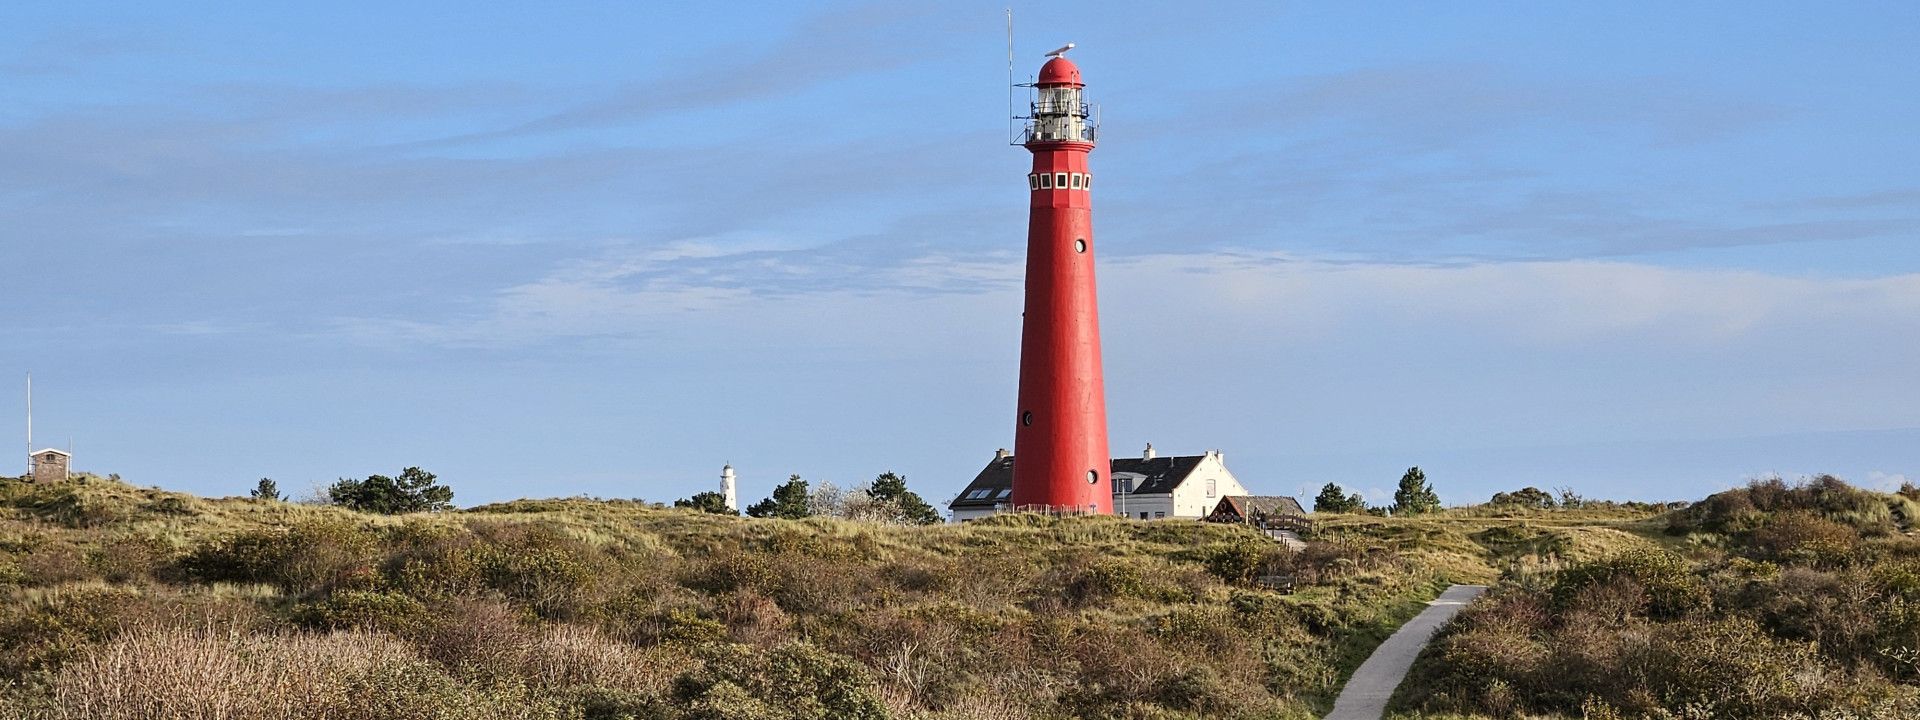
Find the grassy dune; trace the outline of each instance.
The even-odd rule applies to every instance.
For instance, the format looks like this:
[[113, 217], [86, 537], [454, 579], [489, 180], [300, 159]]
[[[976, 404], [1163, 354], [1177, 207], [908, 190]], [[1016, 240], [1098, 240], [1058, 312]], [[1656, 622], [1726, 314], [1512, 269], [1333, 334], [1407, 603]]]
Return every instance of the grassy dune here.
[[[1369, 650], [1447, 582], [1474, 582], [1653, 542], [1645, 510], [1526, 513], [1451, 511], [1418, 519], [1329, 516], [1304, 552], [1292, 553], [1242, 528], [1199, 523], [1007, 516], [960, 526], [905, 527], [822, 519], [762, 520], [702, 514], [631, 501], [525, 500], [451, 512], [389, 517], [279, 502], [201, 498], [92, 478], [53, 488], [0, 479], [0, 716], [48, 718], [1089, 718], [1314, 717]], [[1283, 596], [1249, 582], [1270, 572], [1294, 575], [1298, 592]]]
[[1536, 567], [1511, 566], [1496, 589], [1439, 634], [1401, 690], [1397, 703], [1405, 718], [1771, 719], [1888, 719], [1920, 717], [1920, 539], [1911, 532], [1920, 515], [1920, 488], [1894, 493], [1865, 492], [1830, 477], [1817, 477], [1794, 487], [1773, 479], [1719, 494], [1656, 520], [1609, 528], [1555, 528], [1604, 536], [1617, 530], [1642, 536], [1591, 555], [1575, 552]]

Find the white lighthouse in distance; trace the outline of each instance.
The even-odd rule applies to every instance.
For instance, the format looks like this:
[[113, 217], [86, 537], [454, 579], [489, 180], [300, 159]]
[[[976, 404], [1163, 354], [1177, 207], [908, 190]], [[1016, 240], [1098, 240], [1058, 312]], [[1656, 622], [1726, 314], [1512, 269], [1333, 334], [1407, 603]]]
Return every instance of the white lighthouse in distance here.
[[726, 506], [729, 510], [737, 513], [739, 509], [737, 494], [737, 485], [734, 469], [729, 464], [722, 467], [720, 489], [724, 497]]

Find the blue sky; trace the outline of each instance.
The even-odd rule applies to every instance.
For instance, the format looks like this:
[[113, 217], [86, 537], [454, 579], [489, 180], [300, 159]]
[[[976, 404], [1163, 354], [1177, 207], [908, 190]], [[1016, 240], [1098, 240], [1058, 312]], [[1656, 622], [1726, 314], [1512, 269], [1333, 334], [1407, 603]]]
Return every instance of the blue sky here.
[[[76, 442], [78, 468], [200, 494], [239, 494], [264, 475], [293, 490], [418, 464], [453, 482], [462, 503], [575, 494], [668, 500], [708, 488], [729, 461], [753, 498], [790, 474], [850, 485], [895, 470], [931, 499], [946, 500], [1012, 437], [1027, 154], [1007, 144], [1002, 4], [723, 5], [387, 3], [154, 3], [131, 8], [81, 2], [7, 4], [0, 15], [0, 258], [7, 268], [0, 374], [36, 374], [36, 430], [43, 445]], [[1610, 498], [1693, 498], [1759, 474], [1832, 472], [1869, 486], [1920, 478], [1920, 77], [1920, 8], [1891, 3], [1016, 4], [1019, 73], [1068, 39], [1103, 112], [1096, 222], [1113, 448], [1191, 454], [1214, 447], [1256, 492], [1309, 493], [1329, 480], [1382, 497], [1405, 467], [1420, 464], [1450, 503], [1530, 484]], [[18, 412], [0, 417], [0, 433], [20, 434]]]

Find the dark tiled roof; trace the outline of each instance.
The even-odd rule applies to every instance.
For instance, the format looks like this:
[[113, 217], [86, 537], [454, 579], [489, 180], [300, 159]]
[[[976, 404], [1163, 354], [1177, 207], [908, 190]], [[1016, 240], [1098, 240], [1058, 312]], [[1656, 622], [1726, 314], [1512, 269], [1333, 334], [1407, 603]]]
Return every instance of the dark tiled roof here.
[[1172, 456], [1154, 458], [1150, 460], [1136, 457], [1116, 458], [1111, 461], [1111, 473], [1117, 477], [1123, 473], [1143, 476], [1135, 480], [1131, 494], [1170, 494], [1195, 469], [1205, 456]]
[[1214, 512], [1229, 511], [1242, 518], [1249, 517], [1256, 513], [1268, 515], [1286, 515], [1303, 516], [1307, 514], [1295, 498], [1284, 496], [1224, 496]]
[[[1150, 460], [1136, 457], [1112, 459], [1110, 466], [1111, 475], [1117, 477], [1123, 473], [1135, 475], [1134, 488], [1130, 495], [1155, 494], [1169, 494], [1195, 469], [1205, 456], [1172, 456], [1155, 458]], [[1009, 455], [989, 462], [967, 487], [948, 505], [952, 509], [985, 509], [1010, 501], [1013, 476], [1013, 456]]]
[[992, 508], [998, 503], [1009, 502], [1013, 472], [1013, 457], [1009, 455], [990, 461], [966, 488], [949, 504], [949, 508]]

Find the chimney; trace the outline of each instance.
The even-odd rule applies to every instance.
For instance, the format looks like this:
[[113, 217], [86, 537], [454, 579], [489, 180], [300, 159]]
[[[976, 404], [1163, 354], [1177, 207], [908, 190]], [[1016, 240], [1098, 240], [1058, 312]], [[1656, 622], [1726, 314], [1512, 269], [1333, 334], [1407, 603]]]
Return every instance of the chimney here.
[[1004, 448], [996, 449], [995, 461], [1003, 461], [1009, 456], [1009, 452]]
[[1152, 460], [1157, 456], [1151, 443], [1147, 443], [1142, 455], [1143, 460]]

